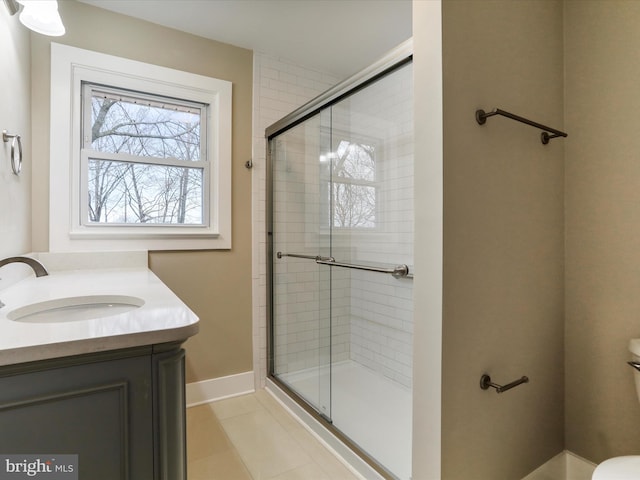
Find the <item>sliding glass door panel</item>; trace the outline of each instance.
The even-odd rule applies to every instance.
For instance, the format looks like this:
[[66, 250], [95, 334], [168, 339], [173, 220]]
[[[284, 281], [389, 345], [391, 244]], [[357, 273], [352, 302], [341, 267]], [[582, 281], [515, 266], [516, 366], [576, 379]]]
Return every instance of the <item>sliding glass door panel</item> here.
[[[413, 273], [413, 146], [412, 65], [406, 65], [331, 107], [331, 205], [332, 255], [336, 262], [377, 267], [385, 271], [405, 263]], [[389, 273], [327, 266], [333, 273], [332, 290], [332, 410], [333, 424], [367, 453], [400, 478], [409, 478], [411, 461], [413, 301], [413, 282], [411, 278], [397, 278]]]
[[327, 150], [325, 134], [330, 118], [329, 112], [323, 112], [284, 133], [271, 142], [271, 155], [274, 181], [272, 194], [273, 242], [274, 257], [280, 252], [280, 258], [274, 260], [273, 299], [273, 335], [274, 353], [273, 362], [274, 374], [326, 418], [331, 419], [330, 371], [331, 345], [331, 312], [330, 271], [320, 270], [312, 259], [316, 255], [331, 255], [330, 235], [321, 230], [321, 216], [325, 215], [320, 200], [322, 159]]

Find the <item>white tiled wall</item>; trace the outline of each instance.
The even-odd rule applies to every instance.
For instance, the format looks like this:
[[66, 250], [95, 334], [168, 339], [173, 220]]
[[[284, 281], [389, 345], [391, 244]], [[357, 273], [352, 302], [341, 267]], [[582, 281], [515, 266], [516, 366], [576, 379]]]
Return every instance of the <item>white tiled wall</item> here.
[[[378, 195], [379, 210], [376, 228], [371, 230], [359, 229], [334, 233], [334, 245], [350, 251], [350, 257], [343, 259], [355, 263], [393, 265], [407, 264], [413, 272], [413, 149], [412, 75], [410, 66], [402, 69], [353, 95], [341, 106], [334, 107], [332, 118], [335, 129], [351, 132], [354, 138], [369, 139], [376, 145], [376, 159], [379, 188]], [[412, 381], [413, 283], [411, 279], [396, 279], [389, 275], [351, 270], [350, 339], [350, 358], [408, 387]]]
[[341, 79], [327, 73], [303, 67], [286, 60], [254, 51], [253, 130], [253, 176], [252, 180], [253, 255], [253, 290], [254, 372], [258, 388], [263, 387], [266, 376], [267, 341], [266, 282], [266, 146], [264, 134], [266, 128], [284, 116], [338, 83]]
[[[348, 271], [329, 271], [329, 267], [319, 267], [313, 260], [287, 257], [275, 260], [274, 302], [275, 324], [275, 371], [279, 374], [312, 370], [317, 375], [317, 367], [327, 366], [330, 361], [348, 360], [349, 344], [349, 289], [335, 289], [336, 281], [348, 285]], [[329, 236], [322, 231], [320, 193], [321, 116], [318, 115], [280, 135], [274, 142], [272, 160], [274, 167], [273, 215], [274, 219], [274, 251], [279, 252], [312, 256], [329, 256]]]
[[[312, 370], [317, 374], [317, 368], [326, 366], [331, 361], [348, 360], [350, 331], [349, 271], [335, 271], [330, 273], [328, 267], [320, 267], [310, 260], [285, 257], [275, 261], [274, 313], [278, 320], [274, 329], [275, 353], [275, 368], [278, 375]], [[318, 161], [321, 151], [320, 144], [321, 118], [318, 116], [286, 132], [274, 143], [277, 153], [274, 157], [275, 178], [273, 199], [274, 213], [274, 251], [311, 255], [329, 255], [329, 236], [321, 230], [320, 211], [320, 171]], [[316, 392], [299, 392], [312, 401], [320, 403]]]

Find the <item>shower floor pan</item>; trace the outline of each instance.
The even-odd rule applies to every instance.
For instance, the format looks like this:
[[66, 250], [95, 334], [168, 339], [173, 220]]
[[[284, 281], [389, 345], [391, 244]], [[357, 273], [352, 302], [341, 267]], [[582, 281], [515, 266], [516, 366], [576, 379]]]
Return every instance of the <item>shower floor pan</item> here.
[[[387, 378], [356, 362], [350, 360], [334, 364], [332, 374], [332, 417], [333, 424], [363, 450], [401, 480], [409, 480], [411, 476], [412, 404], [412, 394], [411, 390]], [[318, 398], [318, 378], [317, 371], [306, 370], [301, 372], [280, 375], [281, 379], [289, 385], [292, 389], [309, 398]]]

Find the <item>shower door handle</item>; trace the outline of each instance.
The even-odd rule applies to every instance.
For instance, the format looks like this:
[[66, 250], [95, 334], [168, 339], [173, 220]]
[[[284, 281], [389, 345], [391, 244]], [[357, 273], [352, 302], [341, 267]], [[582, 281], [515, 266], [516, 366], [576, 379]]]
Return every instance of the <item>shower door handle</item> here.
[[310, 255], [296, 254], [288, 254], [280, 252], [276, 253], [277, 258], [288, 257], [307, 259], [314, 260], [317, 264], [340, 267], [381, 273], [390, 274], [395, 278], [413, 278], [413, 274], [409, 273], [409, 267], [405, 264], [403, 264], [388, 268], [340, 262], [336, 261], [333, 257], [314, 256]]
[[394, 267], [388, 268], [363, 265], [340, 262], [334, 260], [316, 259], [317, 264], [333, 266], [354, 269], [375, 272], [390, 274], [395, 278], [413, 278], [413, 275], [409, 275], [409, 267], [405, 264], [398, 265]]

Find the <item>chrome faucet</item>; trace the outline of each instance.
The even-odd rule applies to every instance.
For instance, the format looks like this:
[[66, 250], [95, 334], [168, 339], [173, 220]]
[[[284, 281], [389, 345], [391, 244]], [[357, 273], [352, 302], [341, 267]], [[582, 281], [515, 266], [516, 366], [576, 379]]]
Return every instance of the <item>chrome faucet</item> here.
[[38, 261], [32, 258], [28, 257], [20, 256], [15, 257], [10, 257], [0, 260], [0, 267], [12, 263], [24, 263], [30, 266], [33, 270], [36, 276], [39, 277], [48, 275], [46, 268]]

